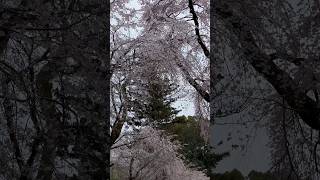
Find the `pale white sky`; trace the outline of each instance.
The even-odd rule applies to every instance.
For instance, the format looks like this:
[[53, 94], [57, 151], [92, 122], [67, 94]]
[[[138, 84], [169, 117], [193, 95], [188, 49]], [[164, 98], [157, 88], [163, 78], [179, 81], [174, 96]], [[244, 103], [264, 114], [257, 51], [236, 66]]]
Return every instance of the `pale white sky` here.
[[180, 99], [173, 104], [173, 107], [177, 108], [177, 109], [182, 111], [178, 113], [178, 115], [193, 116], [195, 112], [193, 101], [193, 99], [189, 97], [185, 97], [185, 98]]

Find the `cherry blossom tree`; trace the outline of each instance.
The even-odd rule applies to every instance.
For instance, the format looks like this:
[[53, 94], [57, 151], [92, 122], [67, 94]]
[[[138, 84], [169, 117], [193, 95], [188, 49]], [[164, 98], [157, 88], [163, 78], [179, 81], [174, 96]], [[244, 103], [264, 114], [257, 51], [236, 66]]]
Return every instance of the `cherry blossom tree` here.
[[[115, 24], [111, 24], [113, 36], [112, 37], [114, 46], [112, 49], [112, 57], [116, 66], [121, 73], [125, 72], [126, 76], [127, 88], [131, 87], [131, 92], [134, 88], [134, 82], [136, 83], [145, 76], [149, 76], [155, 67], [158, 71], [169, 75], [173, 81], [178, 81], [178, 76], [183, 76], [186, 82], [190, 84], [205, 101], [209, 102], [209, 72], [208, 49], [207, 45], [209, 40], [208, 36], [209, 28], [208, 13], [209, 7], [207, 1], [179, 1], [175, 2], [167, 1], [138, 1], [138, 6], [129, 8], [130, 1], [114, 1], [112, 10]], [[123, 123], [119, 123], [123, 125], [124, 121], [116, 121]], [[121, 125], [117, 129], [121, 130]]]
[[163, 179], [163, 178], [172, 180], [179, 179], [193, 179], [202, 180], [209, 179], [203, 172], [194, 170], [187, 167], [180, 158], [177, 152], [178, 144], [171, 142], [161, 131], [154, 129], [150, 127], [145, 127], [140, 133], [136, 135], [132, 135], [134, 139], [141, 139], [135, 142], [128, 145], [120, 146], [127, 143], [128, 139], [124, 139], [113, 145], [118, 147], [112, 149], [112, 162], [114, 162], [116, 167], [127, 170], [127, 179], [134, 180], [141, 180], [147, 178], [151, 180], [156, 179]]

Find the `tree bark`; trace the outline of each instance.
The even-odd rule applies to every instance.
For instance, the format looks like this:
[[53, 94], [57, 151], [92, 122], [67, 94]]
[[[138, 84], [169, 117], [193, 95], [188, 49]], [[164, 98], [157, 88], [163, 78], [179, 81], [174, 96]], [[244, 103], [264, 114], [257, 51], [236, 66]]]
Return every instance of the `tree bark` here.
[[46, 130], [44, 139], [44, 143], [41, 154], [40, 166], [38, 171], [37, 180], [51, 180], [54, 168], [56, 153], [56, 141], [58, 134], [59, 118], [57, 115], [54, 102], [48, 100], [52, 100], [52, 85], [51, 80], [54, 78], [52, 70], [55, 68], [52, 68], [51, 63], [45, 66], [38, 75], [37, 78], [38, 93], [41, 98], [40, 103], [41, 109], [43, 112], [45, 120], [45, 128]]
[[250, 30], [250, 25], [252, 28], [251, 23], [245, 22], [245, 18], [243, 18], [233, 11], [231, 6], [225, 2], [217, 2], [216, 5], [215, 12], [225, 25], [236, 36], [240, 42], [243, 54], [245, 55], [246, 59], [254, 68], [258, 72], [271, 84], [280, 95], [284, 97], [287, 102], [300, 116], [302, 120], [312, 128], [315, 129], [320, 130], [320, 123], [319, 119], [320, 115], [320, 109], [315, 101], [306, 95], [306, 93], [301, 90], [298, 85], [286, 72], [282, 70], [273, 62], [271, 57], [265, 53], [258, 47], [252, 34]]

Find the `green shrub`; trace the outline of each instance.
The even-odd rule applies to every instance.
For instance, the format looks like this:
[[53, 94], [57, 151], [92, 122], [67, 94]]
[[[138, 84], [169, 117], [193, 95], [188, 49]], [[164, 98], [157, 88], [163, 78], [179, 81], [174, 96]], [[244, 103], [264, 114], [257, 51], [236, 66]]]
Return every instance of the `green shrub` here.
[[227, 153], [217, 154], [213, 152], [213, 148], [208, 145], [201, 136], [199, 122], [195, 120], [192, 116], [187, 117], [183, 116], [177, 116], [172, 123], [162, 125], [161, 128], [167, 132], [167, 133], [173, 137], [172, 140], [175, 141], [179, 141], [182, 147], [178, 151], [182, 156], [183, 160], [192, 167], [205, 172], [209, 177], [212, 176], [212, 169], [216, 167], [217, 163], [230, 154]]

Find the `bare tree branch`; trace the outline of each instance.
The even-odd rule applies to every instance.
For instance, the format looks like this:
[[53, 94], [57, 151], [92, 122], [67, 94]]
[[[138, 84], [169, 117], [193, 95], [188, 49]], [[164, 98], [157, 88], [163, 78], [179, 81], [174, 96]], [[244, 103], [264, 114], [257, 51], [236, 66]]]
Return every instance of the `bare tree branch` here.
[[194, 4], [192, 0], [189, 0], [188, 6], [190, 10], [191, 15], [192, 13], [192, 18], [194, 22], [195, 26], [195, 31], [197, 38], [197, 40], [203, 51], [206, 57], [208, 58], [210, 57], [210, 53], [208, 49], [204, 43], [201, 37], [199, 27], [199, 23], [197, 15], [194, 8]]
[[252, 34], [249, 28], [251, 26], [246, 22], [244, 22], [244, 18], [242, 18], [233, 11], [230, 6], [226, 3], [220, 4], [216, 6], [215, 10], [217, 14], [228, 28], [231, 30], [241, 43], [242, 51], [245, 56], [247, 60], [254, 68], [258, 72], [263, 75], [263, 76], [268, 82], [272, 84], [279, 94], [284, 97], [290, 106], [295, 109], [302, 119], [311, 127], [315, 129], [320, 129], [320, 110], [315, 101], [309, 97], [300, 89], [298, 85], [286, 72], [282, 70], [272, 61], [271, 57], [267, 55], [258, 47]]

